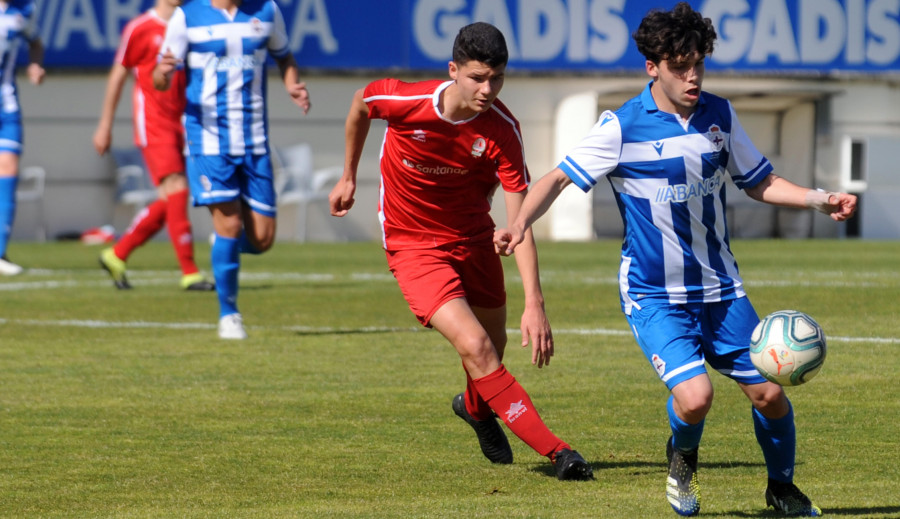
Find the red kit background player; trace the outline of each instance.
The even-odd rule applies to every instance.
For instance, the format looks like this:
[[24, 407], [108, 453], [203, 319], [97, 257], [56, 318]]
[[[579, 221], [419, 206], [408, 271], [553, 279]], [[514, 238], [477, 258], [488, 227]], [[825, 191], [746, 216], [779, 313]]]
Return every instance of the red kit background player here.
[[114, 246], [101, 252], [99, 262], [109, 273], [118, 289], [132, 288], [126, 277], [125, 262], [134, 250], [145, 243], [166, 225], [182, 272], [181, 287], [187, 290], [214, 290], [214, 285], [205, 279], [194, 262], [192, 230], [187, 211], [189, 194], [183, 154], [184, 144], [184, 130], [181, 120], [185, 105], [184, 72], [180, 71], [173, 77], [174, 87], [162, 93], [154, 88], [152, 77], [168, 20], [181, 0], [157, 0], [154, 7], [129, 22], [124, 29], [107, 84], [100, 120], [93, 137], [93, 143], [98, 154], [103, 155], [110, 149], [113, 120], [123, 87], [130, 72], [134, 74], [133, 106], [134, 143], [142, 152], [153, 182], [158, 188], [159, 198], [137, 214], [127, 231]]

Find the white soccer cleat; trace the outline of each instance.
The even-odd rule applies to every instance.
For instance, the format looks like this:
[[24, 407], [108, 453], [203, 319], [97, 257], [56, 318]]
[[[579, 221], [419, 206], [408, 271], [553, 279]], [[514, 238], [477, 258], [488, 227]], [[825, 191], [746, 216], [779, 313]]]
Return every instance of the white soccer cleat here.
[[243, 326], [241, 314], [237, 313], [233, 314], [227, 315], [220, 319], [218, 326], [218, 336], [222, 339], [237, 339], [239, 340], [246, 339], [248, 336]]
[[0, 274], [7, 276], [13, 276], [18, 275], [22, 273], [24, 269], [20, 266], [16, 264], [11, 262], [4, 257], [0, 259]]

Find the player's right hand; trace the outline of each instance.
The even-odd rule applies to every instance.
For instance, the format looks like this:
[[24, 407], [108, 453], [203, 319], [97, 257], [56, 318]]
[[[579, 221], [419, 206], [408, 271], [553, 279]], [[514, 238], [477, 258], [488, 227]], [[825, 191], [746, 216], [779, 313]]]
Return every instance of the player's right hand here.
[[111, 133], [98, 128], [95, 132], [92, 139], [94, 147], [98, 154], [98, 155], [102, 156], [109, 150], [111, 143]]
[[331, 215], [338, 217], [342, 217], [347, 214], [354, 204], [355, 200], [354, 198], [356, 185], [354, 181], [345, 174], [336, 184], [329, 194], [329, 202]]
[[515, 249], [524, 239], [524, 231], [513, 229], [508, 229], [502, 228], [495, 231], [493, 240], [494, 242], [495, 253], [496, 253], [502, 256], [509, 256], [513, 254]]

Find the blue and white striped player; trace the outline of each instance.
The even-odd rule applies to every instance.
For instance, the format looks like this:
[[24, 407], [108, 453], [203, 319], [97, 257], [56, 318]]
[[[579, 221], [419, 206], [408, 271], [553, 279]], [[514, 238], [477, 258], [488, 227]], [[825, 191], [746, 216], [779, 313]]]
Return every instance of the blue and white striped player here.
[[796, 442], [793, 409], [782, 388], [760, 376], [749, 360], [750, 334], [759, 320], [747, 297], [728, 240], [725, 210], [725, 185], [729, 180], [753, 199], [778, 206], [816, 209], [841, 222], [854, 214], [857, 197], [842, 193], [829, 193], [800, 187], [774, 174], [772, 165], [752, 144], [727, 100], [701, 91], [705, 57], [711, 54], [716, 34], [711, 21], [683, 2], [670, 11], [650, 11], [633, 36], [652, 80], [642, 92], [617, 110], [604, 112], [585, 139], [567, 154], [558, 167], [534, 184], [510, 229], [495, 233], [495, 245], [500, 253], [509, 255], [522, 240], [526, 229], [544, 213], [565, 187], [573, 183], [586, 192], [604, 177], [611, 183], [625, 227], [619, 275], [621, 307], [640, 347], [671, 395], [667, 407], [672, 436], [667, 443], [669, 466], [666, 495], [676, 513], [687, 516], [699, 514], [700, 496], [697, 475], [697, 454], [706, 416], [712, 404], [713, 388], [704, 363], [735, 381], [751, 402], [755, 432], [765, 458], [768, 473], [767, 504], [788, 515], [817, 516], [822, 513], [793, 483]]
[[306, 114], [311, 106], [305, 83], [300, 82], [297, 64], [290, 51], [282, 14], [273, 0], [193, 0], [177, 9], [170, 20], [160, 51], [160, 60], [154, 72], [155, 86], [162, 91], [169, 87], [171, 75], [178, 66], [187, 67], [185, 125], [188, 151], [186, 168], [194, 205], [208, 206], [212, 216], [215, 234], [211, 258], [220, 306], [218, 333], [222, 339], [243, 339], [247, 337], [237, 305], [240, 252], [259, 254], [274, 245], [276, 202], [268, 144], [266, 65], [267, 56], [272, 56], [279, 68], [287, 94]]
[[27, 77], [31, 83], [38, 85], [42, 82], [45, 72], [42, 65], [44, 50], [35, 26], [33, 0], [0, 1], [0, 275], [17, 275], [23, 271], [22, 267], [10, 261], [6, 255], [16, 211], [16, 189], [18, 182], [19, 160], [23, 143], [22, 120], [15, 77], [17, 60], [22, 42], [28, 45], [28, 56]]

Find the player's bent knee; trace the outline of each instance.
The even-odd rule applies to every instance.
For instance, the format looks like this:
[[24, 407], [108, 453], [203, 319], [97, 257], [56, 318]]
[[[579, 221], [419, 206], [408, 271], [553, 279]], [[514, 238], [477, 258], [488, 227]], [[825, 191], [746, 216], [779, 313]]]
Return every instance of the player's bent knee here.
[[487, 337], [481, 338], [473, 337], [470, 339], [466, 339], [456, 342], [454, 345], [463, 361], [467, 366], [475, 369], [475, 371], [491, 371], [496, 368], [499, 363], [499, 358], [498, 353], [494, 346]]
[[766, 416], [772, 416], [772, 414], [781, 414], [788, 409], [787, 398], [782, 387], [776, 384], [767, 382], [762, 384], [751, 386], [749, 391], [747, 391], [747, 395], [750, 400], [752, 405]]

